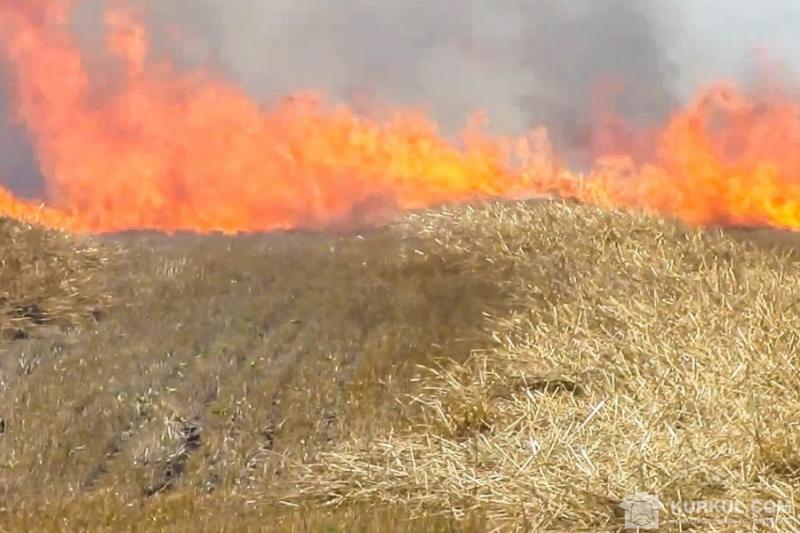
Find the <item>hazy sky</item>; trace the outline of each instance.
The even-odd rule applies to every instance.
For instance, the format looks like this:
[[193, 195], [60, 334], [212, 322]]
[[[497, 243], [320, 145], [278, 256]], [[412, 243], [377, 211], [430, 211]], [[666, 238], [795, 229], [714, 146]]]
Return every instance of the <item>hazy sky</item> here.
[[723, 76], [738, 76], [748, 67], [747, 62], [752, 59], [754, 50], [760, 47], [764, 48], [772, 59], [791, 67], [796, 72], [800, 72], [800, 41], [797, 36], [800, 25], [800, 2], [793, 0], [766, 0], [762, 2], [737, 2], [733, 0], [682, 0], [675, 3], [684, 4], [684, 22], [686, 29], [686, 47], [679, 48], [686, 66], [682, 72], [683, 83], [687, 87]]
[[[296, 89], [322, 89], [338, 99], [369, 96], [384, 104], [397, 103], [426, 107], [448, 130], [459, 126], [473, 109], [486, 109], [495, 129], [515, 133], [544, 122], [551, 128], [554, 138], [564, 146], [581, 144], [588, 115], [592, 84], [608, 76], [627, 81], [628, 93], [618, 104], [630, 119], [651, 122], [660, 118], [701, 84], [717, 78], [741, 76], [757, 47], [766, 47], [772, 58], [800, 68], [800, 43], [795, 36], [800, 24], [800, 0], [773, 0], [760, 3], [717, 0], [225, 0], [129, 0], [148, 9], [160, 50], [169, 49], [185, 63], [213, 64], [258, 97], [277, 96]], [[0, 128], [0, 181], [26, 193], [37, 190], [33, 158], [19, 130]], [[84, 0], [85, 7], [77, 26], [89, 34], [96, 10], [111, 0]], [[0, 99], [0, 121], [4, 102]]]

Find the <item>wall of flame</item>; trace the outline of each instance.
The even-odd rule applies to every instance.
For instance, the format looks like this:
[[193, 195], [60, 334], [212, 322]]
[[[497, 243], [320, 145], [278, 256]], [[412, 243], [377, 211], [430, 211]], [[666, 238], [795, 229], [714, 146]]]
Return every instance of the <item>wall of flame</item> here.
[[46, 185], [44, 202], [33, 204], [0, 189], [0, 213], [76, 232], [102, 233], [136, 229], [248, 232], [304, 227], [325, 227], [356, 216], [377, 220], [397, 211], [480, 198], [567, 197], [604, 206], [646, 210], [698, 224], [764, 225], [785, 228], [800, 228], [800, 109], [791, 94], [767, 76], [755, 91], [744, 91], [733, 83], [717, 83], [701, 90], [691, 102], [673, 113], [657, 131], [639, 131], [607, 109], [598, 117], [604, 149], [588, 173], [571, 172], [554, 151], [543, 128], [515, 138], [487, 134], [478, 112], [456, 142], [441, 134], [434, 121], [414, 109], [395, 109], [380, 120], [365, 116], [345, 106], [329, 104], [321, 94], [297, 93], [267, 106], [257, 103], [241, 88], [206, 69], [179, 69], [168, 59], [152, 54], [149, 28], [125, 1], [110, 2], [104, 13], [105, 52], [113, 58], [114, 72], [97, 75], [89, 71], [86, 54], [68, 28], [73, 2], [66, 0], [0, 1], [0, 45], [4, 48], [12, 78], [14, 112], [31, 136]]

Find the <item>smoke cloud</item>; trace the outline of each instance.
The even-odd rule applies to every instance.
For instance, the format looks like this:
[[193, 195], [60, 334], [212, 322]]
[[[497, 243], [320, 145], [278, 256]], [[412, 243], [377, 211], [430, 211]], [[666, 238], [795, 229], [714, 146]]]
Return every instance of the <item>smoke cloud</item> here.
[[[558, 148], [579, 162], [585, 156], [591, 133], [594, 97], [612, 82], [617, 91], [605, 95], [623, 117], [641, 126], [660, 120], [697, 85], [714, 77], [739, 73], [742, 58], [756, 45], [773, 46], [778, 55], [796, 53], [789, 29], [800, 17], [800, 9], [788, 1], [773, 2], [770, 7], [751, 5], [732, 10], [725, 0], [685, 0], [665, 3], [658, 0], [507, 0], [501, 3], [476, 0], [399, 0], [392, 2], [357, 0], [129, 0], [149, 18], [158, 53], [169, 53], [183, 65], [209, 65], [265, 101], [299, 89], [320, 90], [338, 101], [377, 105], [409, 105], [427, 110], [449, 132], [457, 130], [475, 109], [487, 112], [490, 130], [514, 134], [539, 125], [547, 125]], [[37, 188], [35, 165], [23, 133], [14, 127], [0, 128], [0, 180], [23, 194]], [[99, 14], [106, 0], [84, 0], [74, 24], [87, 43], [99, 36]], [[11, 122], [4, 97], [0, 93], [0, 121]]]
[[213, 0], [186, 2], [149, 1], [144, 2], [155, 21], [181, 23], [188, 37], [177, 47], [187, 61], [206, 62], [212, 59], [256, 94], [277, 95], [300, 88], [319, 88], [340, 99], [369, 96], [381, 101], [425, 107], [448, 128], [458, 128], [472, 111], [484, 109], [498, 130], [518, 132], [543, 122], [551, 128], [570, 127], [587, 116], [592, 84], [605, 78], [626, 83], [625, 113], [649, 118], [659, 114], [673, 103], [674, 68], [670, 67], [663, 45], [674, 39], [666, 21], [676, 11], [652, 0], [584, 0], [575, 2], [510, 0], [501, 3], [412, 0], [393, 2], [317, 0], [242, 0], [221, 4]]
[[4, 185], [22, 196], [34, 196], [41, 191], [42, 182], [31, 145], [24, 129], [15, 123], [12, 111], [10, 107], [11, 101], [9, 94], [10, 81], [0, 74], [0, 185]]

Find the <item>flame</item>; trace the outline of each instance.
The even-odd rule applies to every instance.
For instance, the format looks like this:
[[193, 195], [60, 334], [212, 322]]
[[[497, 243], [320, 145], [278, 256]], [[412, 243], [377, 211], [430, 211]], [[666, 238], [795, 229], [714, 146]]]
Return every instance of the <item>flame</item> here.
[[[614, 128], [625, 132], [624, 143], [599, 140], [604, 154], [585, 177], [564, 168], [549, 144], [545, 130], [538, 129], [519, 139], [486, 135], [480, 113], [466, 127], [459, 144], [448, 141], [422, 113], [401, 108], [382, 120], [367, 118], [314, 94], [298, 93], [272, 105], [260, 105], [240, 89], [204, 70], [179, 71], [168, 59], [153, 59], [147, 26], [122, 0], [114, 2], [105, 12], [107, 50], [115, 64], [114, 76], [92, 76], [87, 59], [67, 29], [73, 2], [69, 0], [0, 0], [0, 37], [14, 81], [16, 116], [30, 131], [46, 183], [46, 207], [21, 201], [0, 188], [0, 213], [76, 232], [112, 232], [135, 229], [247, 232], [328, 225], [360, 213], [365, 216], [485, 197], [562, 196], [606, 206], [640, 209], [676, 217], [695, 224], [751, 224], [800, 229], [800, 110], [790, 96], [773, 87], [754, 98], [732, 84], [720, 84], [702, 91], [693, 103], [678, 111], [659, 132], [638, 135], [610, 114]], [[643, 165], [639, 161], [643, 153], [651, 154]], [[646, 151], [637, 140], [648, 139]]]

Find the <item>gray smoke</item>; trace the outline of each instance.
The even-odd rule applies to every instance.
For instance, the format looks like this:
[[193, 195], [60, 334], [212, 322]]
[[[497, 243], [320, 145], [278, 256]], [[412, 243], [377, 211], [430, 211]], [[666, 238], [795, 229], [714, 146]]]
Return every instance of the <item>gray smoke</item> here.
[[142, 0], [157, 27], [165, 28], [180, 20], [186, 33], [178, 43], [165, 34], [159, 41], [190, 63], [215, 63], [254, 94], [270, 97], [299, 89], [322, 89], [337, 100], [378, 105], [399, 104], [422, 108], [432, 114], [448, 134], [457, 131], [475, 110], [485, 110], [492, 131], [516, 134], [539, 125], [547, 126], [557, 147], [576, 161], [586, 161], [592, 133], [591, 102], [596, 83], [611, 81], [621, 83], [625, 93], [615, 103], [622, 114], [640, 124], [658, 120], [675, 104], [675, 66], [671, 66], [664, 46], [678, 38], [668, 19], [676, 17], [676, 9], [656, 0], [507, 0], [498, 3], [485, 0], [454, 1], [406, 0], [385, 3], [372, 0], [240, 0], [223, 4], [213, 0], [177, 2]]
[[[613, 100], [620, 113], [638, 125], [655, 123], [699, 85], [714, 77], [737, 75], [753, 46], [764, 44], [779, 58], [797, 56], [793, 37], [800, 11], [791, 0], [776, 0], [767, 7], [755, 4], [732, 9], [728, 0], [502, 0], [396, 0], [392, 2], [362, 0], [128, 0], [148, 14], [159, 53], [168, 52], [185, 65], [211, 65], [263, 101], [300, 89], [318, 89], [339, 101], [378, 105], [410, 105], [428, 110], [447, 132], [455, 132], [476, 109], [486, 110], [492, 130], [514, 134], [539, 125], [546, 125], [560, 150], [580, 161], [590, 140], [592, 116], [591, 98], [596, 83], [618, 81], [624, 91]], [[31, 156], [18, 132], [0, 131], [0, 179], [8, 183], [12, 174], [32, 183]], [[107, 0], [85, 0], [75, 25], [88, 40], [97, 39], [98, 13]]]
[[31, 145], [24, 129], [21, 125], [17, 124], [10, 108], [11, 101], [10, 97], [9, 82], [4, 76], [0, 75], [0, 185], [9, 188], [18, 194], [24, 196], [35, 196], [42, 190], [42, 181]]
[[516, 133], [542, 122], [555, 129], [587, 117], [591, 84], [607, 77], [630, 83], [625, 112], [650, 118], [673, 104], [673, 73], [663, 46], [674, 38], [666, 21], [676, 10], [654, 0], [586, 0], [567, 2], [560, 0], [453, 1], [407, 0], [381, 3], [369, 0], [240, 0], [223, 4], [213, 0], [185, 2], [144, 1], [157, 21], [180, 21], [194, 38], [180, 44], [185, 60], [203, 62], [213, 59], [256, 94], [277, 95], [300, 88], [322, 89], [340, 99], [371, 94], [382, 101], [426, 107], [449, 129], [459, 127], [473, 110], [484, 109], [498, 130]]

